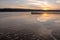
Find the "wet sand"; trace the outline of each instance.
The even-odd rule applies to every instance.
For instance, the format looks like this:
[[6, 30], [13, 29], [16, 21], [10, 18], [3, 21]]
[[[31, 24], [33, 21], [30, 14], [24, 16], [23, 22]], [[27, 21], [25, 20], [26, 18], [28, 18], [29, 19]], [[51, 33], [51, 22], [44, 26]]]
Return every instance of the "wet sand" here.
[[[0, 39], [3, 40], [60, 40], [59, 36], [60, 38], [60, 14], [51, 14], [48, 12], [47, 12], [40, 14], [33, 14], [32, 16], [31, 12], [0, 12]], [[17, 36], [17, 37], [16, 38], [16, 36]]]

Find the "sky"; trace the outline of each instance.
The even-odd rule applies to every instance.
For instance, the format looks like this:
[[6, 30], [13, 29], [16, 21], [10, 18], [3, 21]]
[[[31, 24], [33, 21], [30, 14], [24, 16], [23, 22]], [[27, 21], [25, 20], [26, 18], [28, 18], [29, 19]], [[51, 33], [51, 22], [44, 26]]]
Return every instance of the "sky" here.
[[60, 10], [60, 0], [0, 0], [0, 8], [18, 8], [31, 9], [36, 9], [49, 10]]

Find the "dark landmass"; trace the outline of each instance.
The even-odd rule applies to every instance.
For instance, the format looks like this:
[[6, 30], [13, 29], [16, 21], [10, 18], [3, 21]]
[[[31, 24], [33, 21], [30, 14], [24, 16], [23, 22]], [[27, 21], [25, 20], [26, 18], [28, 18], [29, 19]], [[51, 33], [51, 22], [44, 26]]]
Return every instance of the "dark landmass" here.
[[47, 12], [60, 12], [60, 10], [42, 10], [30, 9], [17, 9], [7, 8], [3, 8], [5, 9], [0, 9], [0, 12], [29, 12], [36, 11]]

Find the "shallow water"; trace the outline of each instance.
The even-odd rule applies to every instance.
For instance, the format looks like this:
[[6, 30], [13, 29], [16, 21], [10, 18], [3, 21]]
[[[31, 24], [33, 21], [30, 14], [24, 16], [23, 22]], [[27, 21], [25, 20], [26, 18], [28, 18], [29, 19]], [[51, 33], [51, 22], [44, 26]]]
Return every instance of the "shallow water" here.
[[[12, 32], [17, 31], [25, 30], [23, 31], [25, 31], [24, 34], [25, 32], [27, 33], [29, 33], [33, 32], [38, 35], [43, 36], [45, 38], [47, 38], [48, 35], [54, 39], [52, 40], [57, 40], [59, 38], [60, 34], [60, 13], [58, 12], [42, 12], [42, 14], [31, 14], [31, 12], [0, 12], [0, 33], [5, 33], [7, 30], [9, 33], [8, 29], [11, 30], [15, 30]], [[55, 37], [56, 35], [57, 37], [58, 38]], [[29, 32], [27, 32], [26, 31], [27, 31]], [[59, 36], [58, 37], [58, 35], [59, 35]]]

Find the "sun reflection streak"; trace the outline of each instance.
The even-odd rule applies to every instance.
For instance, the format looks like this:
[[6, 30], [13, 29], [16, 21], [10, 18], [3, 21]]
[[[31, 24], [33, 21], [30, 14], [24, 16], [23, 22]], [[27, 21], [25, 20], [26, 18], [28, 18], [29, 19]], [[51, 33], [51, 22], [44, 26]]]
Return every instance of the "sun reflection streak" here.
[[41, 22], [45, 22], [49, 20], [50, 18], [51, 20], [51, 15], [45, 12], [46, 13], [44, 13], [40, 16], [37, 17], [37, 20]]

